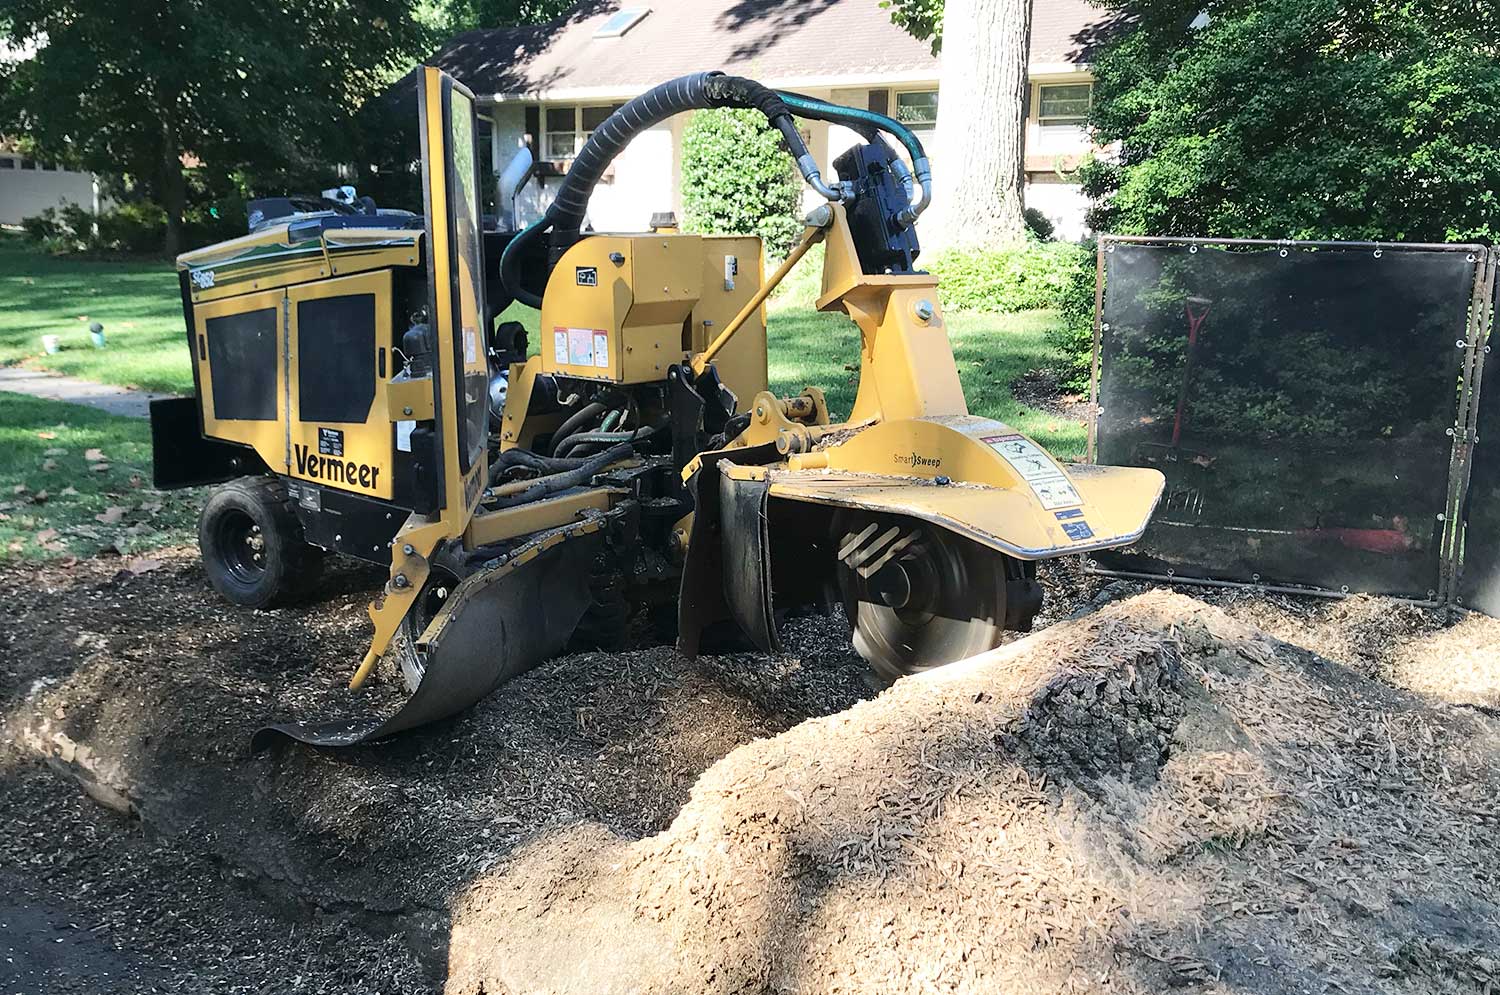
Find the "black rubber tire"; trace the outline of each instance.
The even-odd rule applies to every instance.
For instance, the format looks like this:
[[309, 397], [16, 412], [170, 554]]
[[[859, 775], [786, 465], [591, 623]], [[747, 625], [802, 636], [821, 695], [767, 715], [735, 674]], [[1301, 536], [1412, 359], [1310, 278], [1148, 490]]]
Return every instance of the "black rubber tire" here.
[[307, 543], [283, 481], [270, 475], [237, 478], [216, 488], [206, 503], [199, 518], [199, 545], [205, 569], [215, 590], [232, 603], [246, 607], [261, 608], [292, 603], [310, 591], [321, 573], [324, 551]]
[[835, 549], [850, 532], [856, 533], [873, 522], [883, 530], [895, 524], [905, 531], [916, 530], [921, 536], [898, 560], [910, 574], [911, 601], [893, 608], [870, 582], [842, 563], [836, 565], [839, 583], [853, 635], [854, 648], [886, 683], [970, 657], [1001, 645], [1006, 619], [1006, 556], [944, 529], [902, 516], [841, 513], [834, 521]]

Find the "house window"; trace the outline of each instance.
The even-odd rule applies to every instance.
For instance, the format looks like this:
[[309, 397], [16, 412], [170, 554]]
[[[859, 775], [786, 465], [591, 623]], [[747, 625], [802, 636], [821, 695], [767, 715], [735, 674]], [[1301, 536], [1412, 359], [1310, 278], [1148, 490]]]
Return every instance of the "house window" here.
[[936, 125], [938, 105], [938, 90], [923, 90], [921, 91], [897, 91], [895, 95], [895, 120], [915, 130], [932, 128]]
[[0, 156], [0, 169], [16, 169], [16, 159], [6, 156]]
[[543, 113], [542, 158], [553, 161], [569, 160], [575, 157], [591, 133], [620, 105], [603, 105], [554, 107], [545, 108]]
[[1038, 121], [1043, 126], [1061, 125], [1068, 126], [1079, 126], [1085, 124], [1091, 108], [1092, 94], [1092, 83], [1078, 84], [1044, 85], [1038, 86]]
[[38, 165], [36, 161], [28, 158], [23, 158], [21, 161], [21, 168], [24, 170], [38, 170]]

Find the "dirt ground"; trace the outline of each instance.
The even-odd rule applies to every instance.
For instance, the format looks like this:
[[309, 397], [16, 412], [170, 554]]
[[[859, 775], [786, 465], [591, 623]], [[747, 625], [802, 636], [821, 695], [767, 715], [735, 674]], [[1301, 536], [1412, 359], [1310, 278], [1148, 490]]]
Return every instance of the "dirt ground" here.
[[248, 735], [266, 719], [322, 717], [348, 705], [343, 683], [367, 636], [364, 602], [378, 575], [348, 566], [331, 573], [316, 605], [248, 613], [213, 598], [192, 550], [170, 550], [139, 575], [114, 560], [3, 568], [0, 674], [0, 992], [117, 992], [976, 991], [1486, 991], [1500, 984], [1500, 718], [1500, 623], [1369, 599], [1335, 602], [1211, 592], [1200, 601], [1083, 574], [1068, 564], [1047, 571], [1046, 630], [979, 660], [876, 694], [835, 619], [796, 622], [788, 656], [729, 655], [686, 661], [666, 647], [564, 656], [511, 683], [466, 715], [382, 745], [335, 753], [291, 747], [251, 756]]

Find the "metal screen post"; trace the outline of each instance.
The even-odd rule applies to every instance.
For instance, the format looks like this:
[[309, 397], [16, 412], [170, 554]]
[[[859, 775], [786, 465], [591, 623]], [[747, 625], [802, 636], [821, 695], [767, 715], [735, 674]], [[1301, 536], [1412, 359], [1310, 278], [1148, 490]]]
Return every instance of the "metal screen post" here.
[[1500, 273], [1500, 249], [1494, 249], [1482, 255], [1471, 302], [1471, 320], [1459, 418], [1455, 430], [1454, 467], [1450, 500], [1448, 543], [1445, 553], [1445, 587], [1440, 598], [1448, 604], [1462, 604], [1461, 585], [1463, 574], [1469, 493], [1472, 482], [1485, 368], [1495, 317], [1497, 278]]
[[1101, 236], [1096, 243], [1096, 270], [1095, 307], [1093, 327], [1093, 345], [1091, 363], [1089, 418], [1086, 453], [1086, 463], [1096, 462], [1096, 449], [1100, 414], [1099, 405], [1099, 392], [1102, 357], [1102, 328], [1105, 285], [1105, 246], [1109, 236]]

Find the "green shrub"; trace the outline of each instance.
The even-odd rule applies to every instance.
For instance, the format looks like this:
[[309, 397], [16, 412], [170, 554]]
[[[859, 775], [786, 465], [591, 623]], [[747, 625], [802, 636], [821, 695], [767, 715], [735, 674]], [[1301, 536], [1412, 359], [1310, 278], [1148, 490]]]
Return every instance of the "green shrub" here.
[[1078, 248], [1070, 243], [1033, 243], [1016, 248], [974, 252], [946, 251], [929, 262], [929, 269], [941, 279], [943, 301], [949, 309], [1007, 313], [1056, 307], [1066, 287], [1070, 272], [1077, 264]]
[[1027, 208], [1024, 212], [1024, 220], [1029, 233], [1037, 240], [1041, 242], [1051, 241], [1055, 233], [1055, 226], [1052, 221], [1036, 208]]
[[1088, 393], [1091, 378], [1096, 296], [1096, 243], [1091, 242], [1078, 246], [1070, 246], [1076, 255], [1057, 303], [1058, 320], [1048, 332], [1047, 339], [1057, 354], [1057, 369], [1060, 384], [1067, 390], [1081, 394]]
[[782, 143], [781, 137], [757, 111], [721, 109], [696, 112], [683, 133], [682, 187], [684, 191], [684, 231], [711, 234], [757, 234], [764, 240], [768, 257], [784, 258], [803, 228], [800, 218], [800, 186], [793, 164]]
[[98, 222], [100, 247], [106, 251], [135, 255], [140, 255], [159, 252], [164, 241], [166, 226], [166, 212], [157, 205], [146, 202], [128, 202], [100, 215]]

